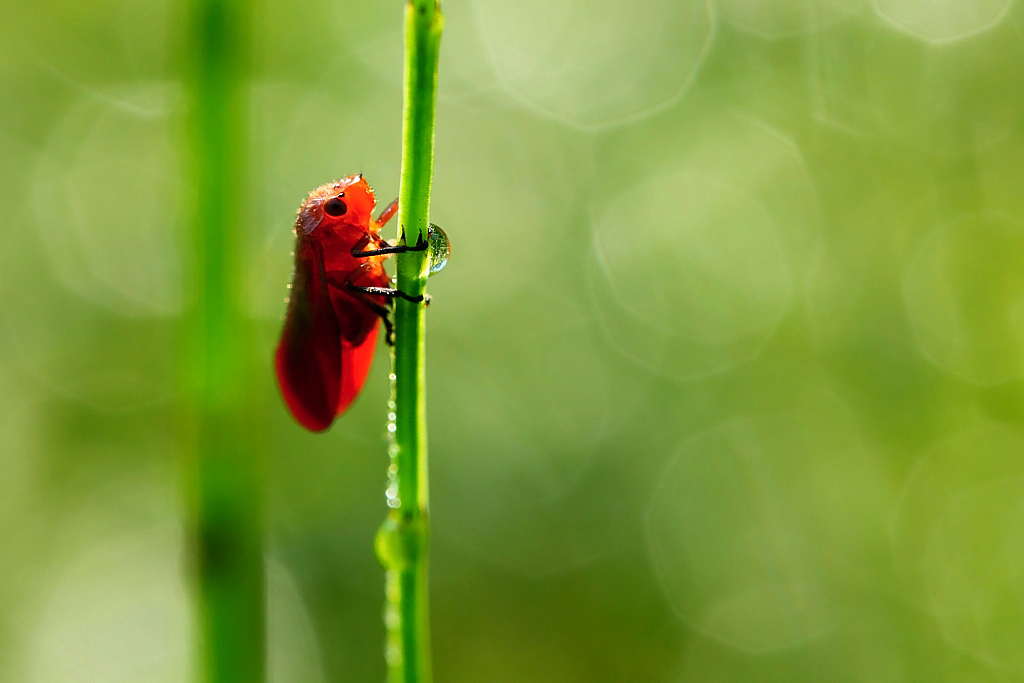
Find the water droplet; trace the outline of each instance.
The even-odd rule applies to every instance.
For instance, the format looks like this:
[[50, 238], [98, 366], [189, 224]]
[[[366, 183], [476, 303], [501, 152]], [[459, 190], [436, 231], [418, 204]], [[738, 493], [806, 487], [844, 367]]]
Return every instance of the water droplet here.
[[450, 243], [444, 231], [438, 226], [432, 223], [428, 227], [429, 274], [433, 275], [443, 269], [447, 263], [450, 253]]
[[401, 594], [401, 584], [400, 579], [396, 574], [388, 573], [385, 577], [385, 598], [390, 603], [396, 603], [399, 601]]
[[[389, 373], [389, 380], [393, 382], [397, 379], [395, 374], [391, 373], [390, 375]], [[389, 406], [393, 406], [393, 402], [389, 402]]]
[[[375, 541], [375, 549], [382, 565], [386, 569], [394, 571], [402, 571], [411, 567], [418, 555], [425, 535], [425, 530], [422, 520], [415, 520], [401, 517], [396, 513], [391, 513], [385, 520], [378, 531]], [[387, 590], [390, 598], [391, 589], [389, 575], [389, 585]]]
[[[384, 620], [385, 626], [389, 629], [395, 629], [401, 624], [401, 616], [399, 611], [393, 604], [388, 604], [384, 611]], [[400, 657], [400, 650], [399, 652], [399, 659]]]
[[393, 412], [389, 412], [387, 417], [389, 421], [395, 421], [396, 419], [396, 414]]
[[396, 425], [393, 423], [389, 423], [387, 427], [388, 432], [393, 433], [396, 431]]
[[[382, 566], [386, 569], [400, 571], [409, 565], [409, 545], [402, 532], [402, 526], [397, 517], [390, 514], [381, 525], [375, 539], [375, 551]], [[391, 507], [393, 499], [389, 499], [387, 504]]]

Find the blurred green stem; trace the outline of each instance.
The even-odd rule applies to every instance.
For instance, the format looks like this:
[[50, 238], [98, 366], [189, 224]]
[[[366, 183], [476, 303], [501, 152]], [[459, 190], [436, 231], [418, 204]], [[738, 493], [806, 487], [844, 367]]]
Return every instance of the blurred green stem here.
[[264, 581], [262, 551], [263, 458], [260, 454], [253, 381], [253, 336], [245, 309], [244, 220], [240, 210], [246, 205], [245, 154], [247, 23], [250, 6], [243, 0], [191, 0], [187, 77], [189, 162], [192, 211], [189, 238], [189, 269], [183, 371], [187, 405], [185, 456], [185, 481], [195, 587], [198, 651], [197, 678], [206, 683], [262, 683], [265, 676]]
[[[388, 500], [393, 509], [382, 530], [382, 559], [388, 572], [388, 679], [393, 683], [429, 683], [431, 679], [428, 596], [428, 484], [425, 385], [425, 304], [398, 299], [395, 307], [394, 384], [394, 448], [392, 452], [392, 476], [398, 492]], [[437, 0], [409, 0], [405, 18], [406, 50], [404, 89], [403, 152], [400, 196], [400, 239], [409, 245], [427, 239], [430, 195], [433, 166], [434, 125], [439, 51], [443, 19]], [[428, 269], [427, 251], [402, 253], [397, 257], [398, 289], [412, 296], [424, 295]]]

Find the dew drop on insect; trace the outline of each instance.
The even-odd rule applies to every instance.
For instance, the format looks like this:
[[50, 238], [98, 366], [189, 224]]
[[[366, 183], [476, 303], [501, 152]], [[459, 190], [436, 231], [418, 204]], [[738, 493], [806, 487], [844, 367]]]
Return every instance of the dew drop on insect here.
[[428, 227], [429, 274], [436, 273], [443, 269], [447, 263], [450, 253], [450, 243], [444, 231], [438, 226], [432, 223]]

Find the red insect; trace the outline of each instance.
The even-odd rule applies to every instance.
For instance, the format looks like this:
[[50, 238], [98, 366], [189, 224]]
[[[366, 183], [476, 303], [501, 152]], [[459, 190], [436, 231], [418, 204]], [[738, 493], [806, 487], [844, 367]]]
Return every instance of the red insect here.
[[428, 248], [425, 242], [412, 247], [391, 245], [379, 236], [380, 228], [398, 211], [397, 199], [387, 206], [375, 221], [371, 216], [376, 202], [373, 192], [360, 173], [316, 188], [302, 204], [296, 221], [295, 269], [285, 324], [275, 355], [276, 377], [285, 402], [298, 423], [312, 431], [323, 431], [348, 408], [364, 384], [372, 362], [378, 331], [378, 322], [383, 319], [390, 342], [390, 300], [396, 296], [422, 302], [422, 297], [410, 297], [390, 287], [390, 278], [381, 263], [392, 254]]

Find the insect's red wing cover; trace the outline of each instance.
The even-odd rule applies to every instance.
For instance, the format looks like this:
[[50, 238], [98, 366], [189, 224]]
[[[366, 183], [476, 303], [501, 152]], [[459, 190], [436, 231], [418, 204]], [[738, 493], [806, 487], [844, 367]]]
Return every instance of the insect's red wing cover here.
[[341, 380], [336, 416], [342, 414], [349, 406], [361, 390], [367, 378], [373, 360], [379, 328], [379, 324], [374, 319], [372, 329], [363, 342], [354, 346], [342, 341], [342, 357]]
[[275, 355], [277, 378], [285, 403], [300, 424], [311, 431], [320, 432], [330, 425], [337, 413], [342, 383], [342, 349], [341, 332], [328, 290], [322, 255], [312, 240], [304, 239], [296, 248], [296, 269], [284, 327]]

